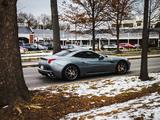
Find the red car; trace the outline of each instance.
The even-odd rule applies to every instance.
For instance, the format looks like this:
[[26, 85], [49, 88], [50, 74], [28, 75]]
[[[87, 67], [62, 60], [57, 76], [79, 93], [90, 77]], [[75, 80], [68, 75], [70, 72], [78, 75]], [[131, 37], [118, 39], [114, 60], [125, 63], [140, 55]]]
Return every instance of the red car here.
[[129, 43], [120, 43], [119, 46], [121, 48], [137, 48], [135, 46]]

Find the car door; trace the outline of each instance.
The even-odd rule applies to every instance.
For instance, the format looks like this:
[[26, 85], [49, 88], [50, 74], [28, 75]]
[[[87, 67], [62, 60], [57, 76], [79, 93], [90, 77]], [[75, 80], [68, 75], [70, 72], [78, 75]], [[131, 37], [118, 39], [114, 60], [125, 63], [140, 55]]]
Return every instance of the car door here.
[[100, 67], [100, 72], [110, 73], [114, 71], [115, 67], [114, 68], [115, 63], [113, 62], [111, 58], [107, 57], [103, 57], [103, 60], [102, 58], [100, 59], [99, 59], [98, 63]]
[[108, 73], [112, 72], [114, 68], [114, 64], [112, 60], [110, 58], [99, 55], [95, 55], [97, 54], [95, 53], [94, 52], [92, 56], [93, 58], [87, 60], [88, 64], [92, 66], [93, 70], [92, 71], [96, 73]]
[[84, 71], [88, 73], [95, 73], [104, 72], [108, 72], [105, 70], [109, 70], [105, 67], [109, 67], [111, 65], [110, 62], [107, 64], [107, 59], [99, 59], [100, 57], [100, 55], [91, 51], [85, 51], [78, 53], [75, 55], [73, 56], [76, 57], [80, 60], [82, 64], [81, 66], [83, 70]]

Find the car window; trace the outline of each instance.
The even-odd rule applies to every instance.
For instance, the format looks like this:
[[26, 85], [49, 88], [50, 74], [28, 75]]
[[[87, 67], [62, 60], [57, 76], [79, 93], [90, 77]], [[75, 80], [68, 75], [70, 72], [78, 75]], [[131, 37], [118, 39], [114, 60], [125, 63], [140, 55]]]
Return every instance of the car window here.
[[62, 51], [57, 53], [54, 55], [61, 56], [65, 56], [70, 54], [71, 53], [75, 51], [65, 50], [64, 50]]
[[99, 58], [100, 55], [97, 54], [93, 52], [89, 51], [84, 51], [86, 52], [80, 52], [74, 55], [74, 57], [85, 58]]

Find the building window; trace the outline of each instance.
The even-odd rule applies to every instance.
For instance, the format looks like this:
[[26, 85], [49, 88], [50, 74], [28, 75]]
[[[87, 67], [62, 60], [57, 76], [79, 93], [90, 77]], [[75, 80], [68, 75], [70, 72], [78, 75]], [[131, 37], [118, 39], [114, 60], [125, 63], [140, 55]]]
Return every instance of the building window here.
[[112, 24], [112, 27], [116, 27], [116, 24]]
[[133, 23], [126, 23], [122, 25], [124, 26], [122, 27], [133, 27]]
[[137, 23], [137, 26], [141, 26], [141, 23]]
[[137, 21], [137, 26], [141, 26], [142, 25], [142, 21]]

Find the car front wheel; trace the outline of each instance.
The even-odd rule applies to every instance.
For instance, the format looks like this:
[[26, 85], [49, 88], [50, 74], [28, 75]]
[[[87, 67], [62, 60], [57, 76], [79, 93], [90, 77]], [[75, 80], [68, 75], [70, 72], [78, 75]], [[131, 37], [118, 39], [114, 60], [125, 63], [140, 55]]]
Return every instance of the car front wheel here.
[[120, 61], [117, 65], [116, 72], [119, 74], [124, 74], [128, 71], [128, 67], [126, 62], [122, 61]]
[[77, 79], [79, 75], [79, 71], [78, 68], [74, 65], [69, 65], [65, 67], [63, 71], [63, 78], [66, 80], [72, 80], [70, 81]]

